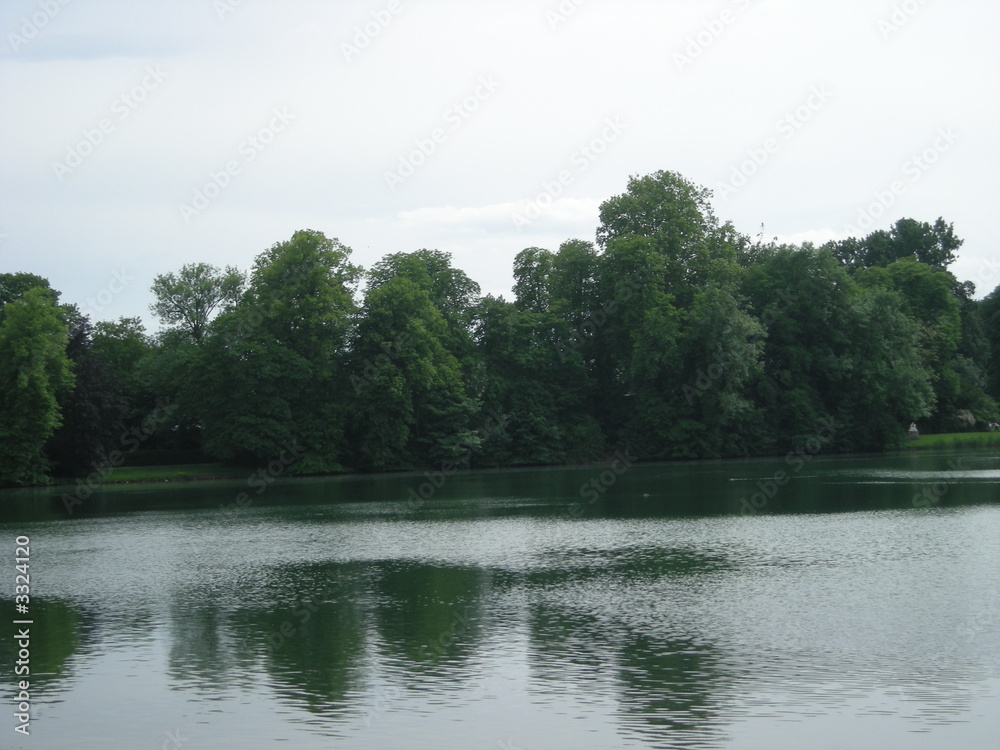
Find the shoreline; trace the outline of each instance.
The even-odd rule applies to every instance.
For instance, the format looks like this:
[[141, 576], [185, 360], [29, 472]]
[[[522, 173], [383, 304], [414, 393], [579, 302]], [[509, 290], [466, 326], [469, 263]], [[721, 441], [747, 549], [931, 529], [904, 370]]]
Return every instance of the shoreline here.
[[[216, 462], [200, 464], [171, 464], [156, 466], [117, 467], [101, 484], [113, 486], [239, 480], [254, 474], [254, 468], [232, 466]], [[856, 454], [823, 454], [827, 456], [872, 456], [944, 449], [981, 448], [1000, 447], [1000, 433], [954, 433], [927, 435], [911, 441], [899, 448], [879, 452]], [[477, 467], [474, 471], [586, 468], [609, 465], [614, 458], [601, 461], [567, 464], [542, 464], [529, 466]], [[335, 472], [319, 474], [298, 475], [294, 478], [366, 477], [397, 474], [420, 474], [431, 469], [410, 469], [391, 472]], [[80, 478], [58, 478], [50, 484], [19, 487], [1, 488], [5, 490], [54, 489], [75, 485]], [[690, 459], [677, 460], [676, 463], [734, 460], [766, 460], [770, 458], [781, 458], [782, 453], [774, 456], [766, 456]]]

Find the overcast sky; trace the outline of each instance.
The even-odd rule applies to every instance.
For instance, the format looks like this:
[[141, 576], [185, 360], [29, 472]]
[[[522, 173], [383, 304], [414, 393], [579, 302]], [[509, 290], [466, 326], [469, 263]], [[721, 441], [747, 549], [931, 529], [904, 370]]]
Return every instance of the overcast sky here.
[[1000, 255], [994, 223], [1000, 196], [1000, 44], [1000, 4], [993, 0], [718, 0], [513, 0], [493, 1], [384, 0], [4, 0], [0, 7], [0, 270], [37, 272], [96, 320], [141, 314], [152, 327], [149, 287], [155, 275], [200, 261], [249, 269], [257, 254], [301, 228], [317, 229], [353, 248], [352, 260], [368, 268], [386, 253], [432, 248], [445, 251], [488, 293], [510, 295], [512, 259], [524, 247], [557, 248], [566, 238], [594, 239], [599, 202], [624, 191], [629, 176], [669, 169], [716, 191], [716, 213], [747, 234], [817, 242], [886, 227], [903, 216], [931, 222], [942, 215], [965, 241], [955, 275], [976, 282], [981, 296], [1000, 284]]

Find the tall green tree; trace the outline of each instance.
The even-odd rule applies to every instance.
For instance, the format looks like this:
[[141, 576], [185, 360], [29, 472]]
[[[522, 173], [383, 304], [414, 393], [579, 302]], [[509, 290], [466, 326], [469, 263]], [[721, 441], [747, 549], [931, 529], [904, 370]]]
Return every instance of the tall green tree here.
[[352, 387], [359, 464], [378, 470], [414, 467], [454, 460], [467, 453], [463, 448], [477, 443], [471, 428], [471, 420], [479, 405], [467, 392], [459, 361], [447, 346], [450, 336], [448, 323], [426, 289], [407, 276], [400, 275], [383, 280], [368, 289], [353, 348]]
[[598, 458], [604, 453], [605, 443], [601, 428], [594, 416], [591, 398], [592, 384], [583, 352], [582, 334], [561, 315], [548, 310], [519, 309], [517, 305], [488, 295], [481, 303], [476, 334], [478, 347], [484, 362], [485, 382], [481, 398], [487, 411], [504, 414], [508, 421], [498, 435], [492, 435], [482, 454], [483, 464], [549, 464]]
[[983, 328], [989, 345], [989, 357], [986, 381], [990, 393], [994, 399], [1000, 400], [1000, 285], [980, 303], [979, 312]]
[[961, 427], [963, 412], [979, 413], [981, 421], [996, 409], [981, 387], [985, 375], [972, 359], [962, 354], [963, 343], [968, 340], [968, 332], [963, 330], [963, 307], [966, 290], [950, 272], [911, 257], [905, 257], [886, 266], [864, 269], [855, 275], [863, 285], [896, 291], [900, 295], [906, 314], [919, 326], [920, 346], [925, 366], [930, 375], [935, 394], [935, 409], [926, 425], [937, 431], [953, 431]]
[[247, 289], [237, 306], [217, 317], [196, 354], [190, 400], [204, 430], [206, 449], [216, 456], [254, 462], [270, 459], [293, 442], [302, 447], [302, 456], [286, 469], [293, 474], [343, 470], [344, 434], [350, 377], [345, 365], [348, 337], [355, 311], [353, 295], [361, 270], [349, 262], [351, 249], [315, 230], [300, 230], [287, 241], [276, 244], [256, 258]]
[[855, 320], [852, 309], [857, 286], [829, 248], [818, 248], [806, 243], [801, 247], [786, 245], [763, 247], [748, 269], [743, 285], [755, 315], [765, 330], [762, 370], [754, 385], [754, 401], [760, 411], [756, 439], [761, 452], [783, 452], [799, 446], [817, 433], [824, 420], [837, 413], [842, 401], [844, 384], [851, 378], [853, 341], [850, 335]]
[[63, 421], [47, 442], [46, 454], [53, 465], [53, 471], [62, 476], [81, 476], [100, 466], [107, 465], [108, 454], [123, 447], [121, 439], [128, 403], [123, 391], [123, 385], [94, 349], [92, 339], [92, 326], [87, 318], [80, 316], [72, 320], [66, 351], [74, 376], [74, 383], [56, 393]]
[[463, 271], [453, 266], [450, 254], [436, 250], [421, 249], [413, 252], [396, 253], [385, 256], [370, 269], [366, 275], [369, 290], [373, 290], [398, 278], [407, 278], [427, 293], [430, 300], [445, 320], [448, 330], [443, 342], [449, 351], [458, 359], [466, 378], [472, 378], [476, 363], [471, 332], [475, 306], [480, 294], [480, 286]]
[[479, 285], [468, 277], [465, 272], [452, 266], [451, 254], [436, 250], [421, 249], [413, 252], [386, 255], [367, 272], [368, 288], [373, 289], [398, 277], [408, 278], [428, 293], [432, 301], [445, 318], [467, 323], [473, 306], [480, 292]]
[[907, 424], [931, 415], [935, 397], [930, 373], [923, 360], [920, 325], [906, 314], [906, 304], [896, 292], [875, 288], [862, 288], [852, 299], [849, 335], [853, 344], [850, 353], [850, 373], [838, 391], [839, 407], [835, 413], [837, 447], [849, 451], [877, 451], [901, 445], [905, 439]]
[[583, 240], [571, 239], [562, 243], [552, 260], [552, 266], [549, 278], [550, 310], [564, 318], [575, 328], [581, 327], [601, 310], [597, 289], [600, 259], [593, 243]]
[[201, 447], [202, 431], [192, 400], [198, 393], [200, 346], [187, 332], [177, 328], [167, 328], [148, 338], [148, 346], [144, 354], [135, 362], [131, 380], [126, 380], [126, 391], [131, 397], [131, 407], [126, 419], [126, 427], [131, 434], [140, 433], [142, 449], [181, 450], [197, 453]]
[[709, 203], [710, 192], [671, 172], [660, 172], [630, 179], [627, 192], [601, 204], [598, 240], [604, 248], [600, 296], [610, 301], [614, 313], [602, 328], [599, 352], [606, 361], [597, 367], [601, 390], [611, 396], [602, 406], [608, 428], [613, 432], [622, 419], [622, 440], [641, 447], [647, 457], [676, 458], [723, 455], [746, 450], [739, 442], [750, 409], [744, 393], [750, 377], [758, 367], [760, 327], [749, 314], [738, 284], [743, 272], [738, 262], [739, 250], [746, 241], [728, 224], [720, 224]]
[[52, 289], [48, 280], [38, 275], [21, 272], [0, 274], [0, 320], [2, 320], [3, 312], [3, 306], [10, 302], [21, 298], [27, 291], [37, 288], [43, 289], [54, 305], [58, 303], [59, 293]]
[[593, 459], [601, 456], [606, 446], [603, 431], [594, 414], [594, 389], [593, 362], [596, 332], [607, 322], [607, 314], [596, 301], [598, 258], [592, 243], [580, 240], [566, 240], [556, 253], [535, 247], [521, 251], [514, 260], [514, 304], [491, 297], [481, 307], [477, 338], [488, 378], [484, 398], [493, 410], [503, 412], [509, 420], [503, 434], [493, 439], [486, 458], [494, 463], [539, 464]]
[[0, 328], [0, 485], [24, 485], [41, 483], [47, 480], [49, 462], [44, 452], [45, 445], [62, 421], [57, 394], [73, 385], [72, 367], [66, 353], [67, 327], [63, 313], [55, 303], [53, 292], [46, 285], [24, 289], [16, 299], [10, 299], [2, 306]]
[[152, 409], [146, 402], [151, 400], [139, 367], [141, 361], [152, 352], [152, 343], [140, 318], [136, 317], [122, 317], [115, 321], [98, 321], [94, 323], [91, 346], [94, 353], [108, 369], [113, 377], [121, 382], [123, 394], [129, 402], [130, 411], [141, 410], [146, 406], [145, 413]]
[[[137, 317], [122, 317], [115, 321], [98, 321], [93, 325], [92, 346], [93, 352], [121, 385], [121, 392], [126, 401], [127, 411], [124, 417], [125, 431], [142, 430], [143, 421], [157, 410], [171, 394], [176, 395], [177, 387], [190, 377], [190, 373], [168, 364], [163, 357], [164, 352], [154, 347], [154, 339], [148, 335], [141, 319]], [[170, 438], [183, 437], [188, 439], [181, 447], [198, 446], [198, 431], [194, 424], [189, 424], [186, 435], [178, 436], [179, 429], [169, 429]], [[149, 440], [149, 446], [161, 445], [166, 442], [168, 430], [160, 428]], [[170, 335], [183, 338], [186, 344], [189, 337], [176, 332]]]
[[932, 224], [908, 218], [899, 219], [889, 230], [878, 230], [862, 238], [851, 238], [832, 244], [833, 251], [842, 262], [851, 269], [875, 267], [884, 267], [904, 258], [910, 257], [937, 270], [944, 270], [957, 259], [955, 254], [963, 244], [963, 240], [955, 235], [953, 225], [939, 218]]
[[[762, 373], [755, 386], [764, 450], [778, 453], [806, 445], [810, 439], [822, 433], [830, 450], [875, 451], [901, 442], [909, 423], [929, 416], [935, 401], [931, 374], [924, 351], [922, 327], [893, 281], [894, 274], [903, 279], [937, 271], [908, 257], [895, 269], [876, 268], [851, 276], [829, 245], [818, 249], [808, 243], [800, 247], [786, 245], [765, 247], [747, 273], [744, 285], [756, 314], [767, 330]], [[948, 306], [947, 282], [941, 304]]]
[[550, 311], [550, 291], [554, 260], [554, 255], [551, 251], [535, 247], [520, 250], [513, 262], [514, 291], [515, 305], [519, 310], [539, 313]]
[[234, 267], [228, 266], [224, 269], [205, 263], [184, 264], [178, 273], [161, 274], [156, 276], [151, 289], [157, 299], [150, 307], [151, 311], [166, 324], [186, 333], [196, 342], [201, 342], [213, 313], [235, 304], [241, 295], [245, 281], [244, 275]]

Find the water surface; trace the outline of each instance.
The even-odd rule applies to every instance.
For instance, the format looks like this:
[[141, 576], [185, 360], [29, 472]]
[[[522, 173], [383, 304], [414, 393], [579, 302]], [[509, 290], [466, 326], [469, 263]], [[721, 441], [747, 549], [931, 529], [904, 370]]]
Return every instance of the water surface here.
[[[437, 489], [420, 475], [277, 481], [242, 507], [235, 502], [246, 481], [110, 487], [93, 495], [68, 518], [57, 490], [0, 493], [0, 527], [10, 575], [2, 575], [3, 612], [13, 612], [13, 538], [31, 536], [32, 714], [30, 739], [14, 733], [12, 711], [5, 709], [0, 746], [32, 748], [478, 748], [493, 750], [552, 748], [995, 748], [1000, 727], [1000, 456], [985, 452], [931, 454], [639, 465], [617, 474], [606, 467], [485, 472], [451, 476]], [[0, 670], [0, 703], [14, 706], [14, 670]], [[2, 638], [2, 664], [13, 664], [12, 638]]]

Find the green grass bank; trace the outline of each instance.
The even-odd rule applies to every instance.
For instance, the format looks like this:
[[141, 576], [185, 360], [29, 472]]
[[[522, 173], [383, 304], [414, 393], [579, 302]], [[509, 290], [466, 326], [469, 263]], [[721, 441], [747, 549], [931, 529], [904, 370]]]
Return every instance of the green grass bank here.
[[921, 435], [918, 439], [909, 441], [904, 447], [908, 450], [937, 449], [946, 448], [966, 448], [1000, 446], [1000, 432], [975, 432], [971, 433], [956, 433]]

